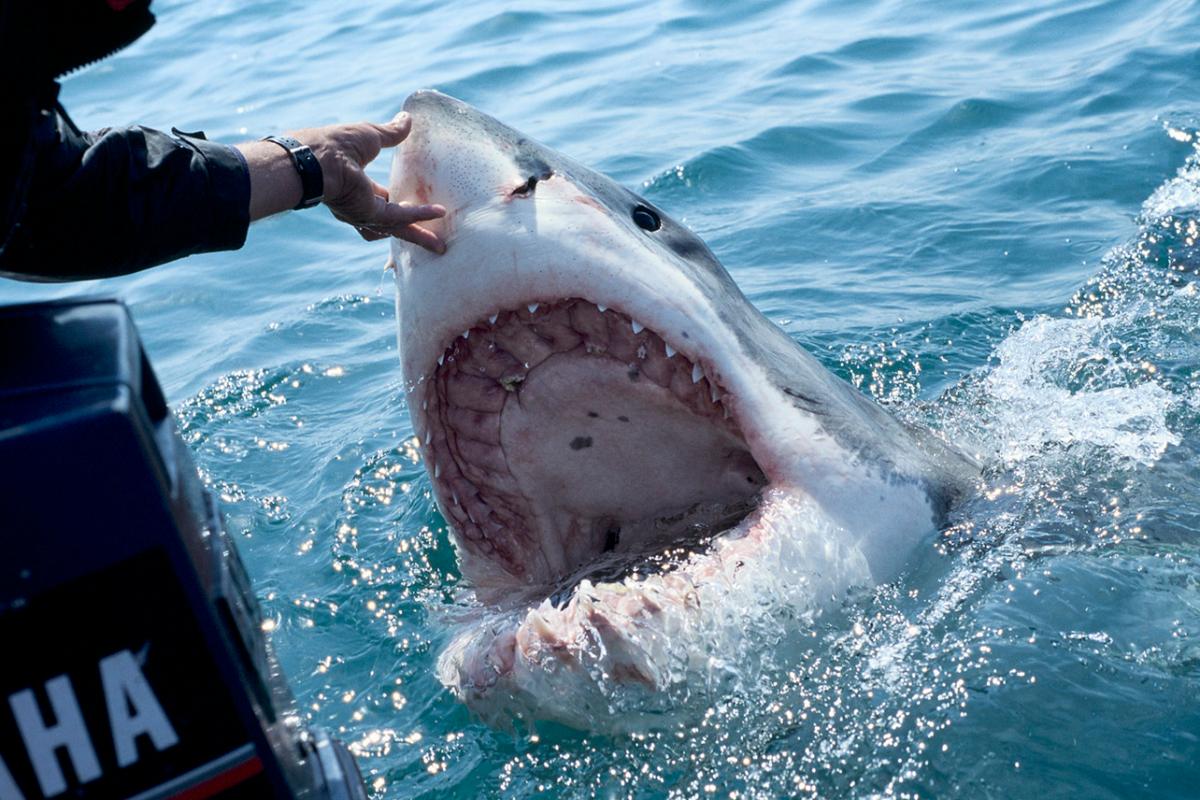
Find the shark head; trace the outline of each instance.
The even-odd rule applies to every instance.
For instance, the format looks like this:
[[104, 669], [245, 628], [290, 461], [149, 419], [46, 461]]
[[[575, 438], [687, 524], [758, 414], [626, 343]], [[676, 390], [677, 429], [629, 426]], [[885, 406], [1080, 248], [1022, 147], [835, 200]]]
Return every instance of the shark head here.
[[399, 334], [407, 400], [438, 503], [451, 527], [463, 575], [493, 616], [458, 635], [441, 659], [442, 679], [484, 715], [501, 710], [553, 718], [585, 729], [619, 717], [614, 686], [634, 687], [644, 702], [691, 680], [688, 633], [705, 629], [704, 615], [731, 604], [763, 607], [750, 596], [791, 570], [788, 585], [777, 588], [775, 602], [819, 606], [815, 599], [894, 575], [912, 547], [935, 529], [975, 477], [975, 464], [938, 438], [902, 424], [828, 371], [751, 305], [705, 243], [653, 203], [473, 108], [437, 92], [418, 92], [405, 102], [413, 130], [395, 154], [390, 196], [443, 204], [448, 214], [431, 225], [448, 244], [441, 257], [394, 240]]

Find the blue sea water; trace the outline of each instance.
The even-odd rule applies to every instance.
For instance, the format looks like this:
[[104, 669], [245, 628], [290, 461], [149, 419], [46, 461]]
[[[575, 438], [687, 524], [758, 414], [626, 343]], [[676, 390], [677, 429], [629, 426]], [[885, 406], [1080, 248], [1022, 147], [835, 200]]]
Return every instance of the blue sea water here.
[[[989, 489], [892, 584], [853, 594], [801, 652], [778, 653], [777, 668], [683, 728], [625, 737], [588, 736], [548, 725], [495, 731], [477, 722], [438, 685], [432, 667], [447, 630], [436, 609], [455, 594], [455, 559], [417, 459], [400, 383], [385, 243], [366, 244], [320, 209], [258, 223], [241, 252], [205, 255], [118, 280], [55, 286], [0, 283], [0, 301], [106, 293], [128, 300], [196, 461], [221, 500], [260, 596], [303, 716], [350, 741], [376, 797], [1200, 797], [1200, 417], [1197, 271], [1200, 267], [1200, 7], [1187, 0], [1019, 0], [1015, 3], [833, 0], [619, 2], [193, 3], [155, 2], [160, 24], [131, 48], [66, 80], [63, 100], [81, 127], [134, 123], [195, 130], [228, 143], [296, 127], [392, 116], [412, 89], [438, 87], [624, 182], [687, 223], [709, 243], [753, 301], [829, 367], [902, 415], [963, 443], [987, 463]], [[386, 156], [371, 171], [384, 180]]]

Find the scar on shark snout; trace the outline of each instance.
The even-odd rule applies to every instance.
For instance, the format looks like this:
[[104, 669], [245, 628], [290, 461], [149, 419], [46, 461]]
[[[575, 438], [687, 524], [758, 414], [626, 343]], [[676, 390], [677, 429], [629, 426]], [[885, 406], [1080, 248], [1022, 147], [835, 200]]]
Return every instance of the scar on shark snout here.
[[569, 445], [571, 449], [576, 451], [591, 447], [593, 443], [592, 437], [578, 436], [571, 441]]

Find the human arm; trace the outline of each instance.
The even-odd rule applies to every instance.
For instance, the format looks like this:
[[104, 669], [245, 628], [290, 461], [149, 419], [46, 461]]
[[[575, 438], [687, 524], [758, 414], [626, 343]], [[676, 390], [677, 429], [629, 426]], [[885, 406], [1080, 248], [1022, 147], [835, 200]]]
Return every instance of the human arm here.
[[[363, 168], [377, 156], [381, 149], [399, 144], [408, 134], [412, 123], [407, 114], [400, 114], [391, 123], [377, 124], [368, 122], [303, 129], [287, 134], [311, 148], [321, 165], [324, 182], [324, 203], [337, 218], [354, 226], [362, 237], [370, 241], [395, 236], [440, 253], [446, 248], [438, 236], [416, 223], [442, 217], [446, 211], [439, 205], [420, 205], [389, 201], [387, 189], [369, 178]], [[250, 185], [249, 218], [253, 221], [295, 207], [301, 197], [301, 180], [286, 150], [274, 142], [257, 141], [236, 145], [249, 166]]]
[[[202, 135], [172, 134], [140, 127], [81, 133], [63, 115], [37, 113], [25, 156], [28, 178], [12, 220], [6, 219], [0, 238], [0, 274], [36, 280], [67, 280], [127, 274], [195, 253], [241, 248], [250, 221], [294, 206], [300, 197], [299, 178], [286, 151], [272, 142], [252, 142], [239, 149], [205, 140]], [[363, 174], [362, 165], [407, 134], [407, 124], [380, 126], [365, 124], [301, 130], [293, 134], [314, 149], [326, 175], [326, 198], [335, 216], [357, 226], [364, 238], [378, 239], [396, 232], [438, 250], [440, 243], [433, 234], [416, 229], [411, 222], [441, 216], [442, 210], [386, 203], [386, 192]], [[19, 182], [10, 187], [6, 178], [3, 191], [15, 191]]]
[[140, 127], [80, 132], [63, 115], [38, 113], [23, 158], [26, 165], [15, 184], [6, 179], [0, 190], [15, 196], [15, 203], [1, 230], [0, 273], [19, 278], [54, 281], [105, 277], [129, 273], [195, 253], [240, 248], [246, 237], [250, 186], [246, 166], [233, 148], [195, 136], [177, 135]]

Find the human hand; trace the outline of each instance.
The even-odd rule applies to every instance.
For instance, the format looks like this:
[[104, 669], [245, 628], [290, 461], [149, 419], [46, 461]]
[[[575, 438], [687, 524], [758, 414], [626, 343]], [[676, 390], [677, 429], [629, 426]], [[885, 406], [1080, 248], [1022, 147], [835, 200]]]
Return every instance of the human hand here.
[[[416, 223], [443, 217], [446, 209], [439, 205], [422, 205], [389, 200], [387, 189], [369, 178], [363, 168], [377, 157], [382, 148], [395, 146], [406, 138], [411, 128], [411, 119], [402, 112], [388, 124], [362, 123], [334, 125], [293, 131], [288, 134], [308, 146], [322, 165], [324, 202], [338, 219], [353, 225], [364, 239], [373, 241], [393, 236], [412, 242], [437, 253], [445, 252], [445, 244], [436, 234]], [[237, 145], [249, 167], [251, 190], [249, 214], [252, 221], [295, 207], [302, 194], [301, 181], [288, 153], [274, 142], [257, 141]]]
[[324, 185], [324, 202], [336, 218], [354, 226], [365, 240], [372, 241], [394, 236], [419, 245], [437, 253], [444, 253], [445, 245], [437, 235], [416, 223], [443, 217], [446, 209], [439, 205], [417, 205], [402, 201], [389, 201], [388, 190], [368, 177], [363, 168], [378, 156], [381, 149], [398, 145], [406, 138], [411, 128], [411, 118], [403, 111], [387, 124], [364, 123], [344, 124], [299, 130], [288, 134], [310, 147], [322, 166]]

